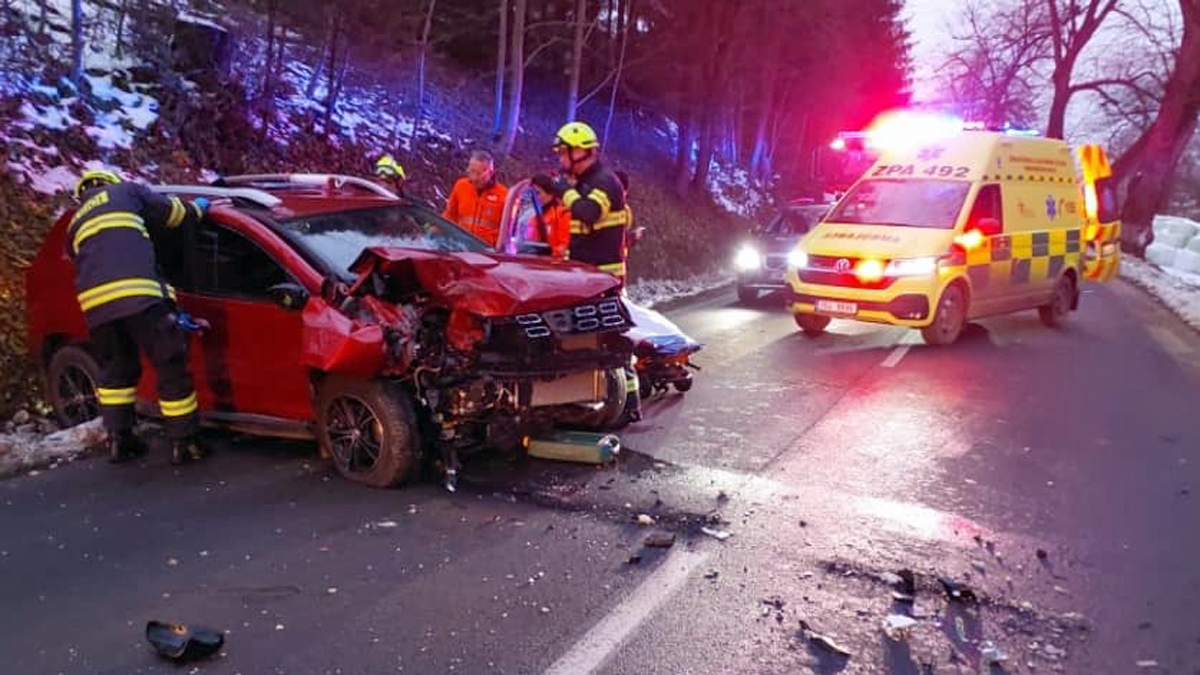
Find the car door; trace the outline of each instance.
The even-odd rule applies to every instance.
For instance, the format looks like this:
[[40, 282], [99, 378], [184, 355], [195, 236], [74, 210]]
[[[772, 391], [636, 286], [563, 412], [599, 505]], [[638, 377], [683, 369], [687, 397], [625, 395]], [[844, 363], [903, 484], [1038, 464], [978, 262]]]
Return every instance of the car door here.
[[990, 183], [981, 185], [976, 193], [964, 230], [968, 237], [975, 230], [986, 236], [977, 243], [973, 242], [967, 252], [968, 260], [968, 275], [972, 287], [971, 316], [980, 316], [1001, 311], [1007, 303], [1012, 302], [1012, 237], [1004, 218], [1003, 197], [1000, 184]]
[[309, 420], [313, 415], [307, 370], [300, 365], [302, 321], [300, 307], [285, 308], [274, 300], [270, 288], [296, 280], [267, 250], [284, 244], [269, 233], [248, 233], [209, 219], [196, 227], [191, 260], [191, 287], [180, 294], [181, 303], [191, 314], [212, 324], [195, 345], [193, 360], [202, 409], [220, 414], [257, 415], [290, 420]]

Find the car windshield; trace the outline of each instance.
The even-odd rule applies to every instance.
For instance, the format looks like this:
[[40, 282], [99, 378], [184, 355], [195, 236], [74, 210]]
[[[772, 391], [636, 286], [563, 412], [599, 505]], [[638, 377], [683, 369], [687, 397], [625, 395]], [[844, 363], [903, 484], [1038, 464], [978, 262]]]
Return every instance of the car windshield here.
[[971, 184], [963, 181], [871, 179], [858, 183], [842, 200], [827, 220], [834, 223], [902, 226], [949, 229], [954, 227]]
[[364, 249], [374, 247], [397, 247], [448, 252], [486, 252], [490, 250], [484, 243], [427, 209], [412, 205], [400, 205], [339, 212], [309, 216], [279, 223], [284, 234], [317, 256], [331, 268], [345, 274]]
[[817, 205], [813, 206], [792, 207], [784, 210], [771, 220], [762, 231], [769, 236], [784, 236], [805, 234], [817, 224], [828, 209], [826, 206]]

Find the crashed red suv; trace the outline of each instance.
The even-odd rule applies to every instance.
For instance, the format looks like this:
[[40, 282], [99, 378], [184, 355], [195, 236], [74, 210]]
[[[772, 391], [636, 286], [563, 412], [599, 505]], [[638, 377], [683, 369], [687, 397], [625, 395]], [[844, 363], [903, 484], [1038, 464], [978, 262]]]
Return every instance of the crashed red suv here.
[[[631, 324], [614, 278], [582, 264], [552, 262], [539, 257], [498, 254], [430, 209], [356, 178], [315, 175], [226, 177], [215, 186], [157, 186], [159, 192], [213, 199], [208, 218], [198, 227], [155, 233], [159, 264], [184, 309], [212, 326], [193, 338], [191, 358], [201, 412], [205, 423], [251, 433], [316, 440], [346, 478], [376, 486], [394, 485], [411, 476], [423, 457], [442, 460], [452, 480], [460, 452], [517, 445], [523, 436], [562, 422], [602, 427], [619, 416], [625, 402], [624, 384], [614, 373], [629, 362], [633, 346], [624, 334]], [[98, 372], [73, 287], [74, 273], [63, 246], [70, 211], [55, 223], [27, 274], [28, 345], [45, 372], [48, 395], [62, 423], [71, 425], [93, 418], [98, 410], [94, 391]], [[153, 370], [147, 367], [139, 389], [141, 413], [155, 416]]]

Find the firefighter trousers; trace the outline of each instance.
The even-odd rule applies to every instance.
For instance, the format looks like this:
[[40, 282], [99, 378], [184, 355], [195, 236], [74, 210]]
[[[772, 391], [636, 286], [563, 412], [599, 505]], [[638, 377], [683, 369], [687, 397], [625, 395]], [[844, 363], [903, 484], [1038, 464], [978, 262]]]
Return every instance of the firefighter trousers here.
[[184, 439], [194, 434], [198, 427], [197, 401], [188, 361], [189, 332], [176, 324], [174, 311], [164, 302], [141, 312], [93, 327], [89, 333], [102, 369], [97, 393], [105, 427], [111, 433], [129, 431], [134, 427], [137, 385], [141, 375], [139, 352], [145, 353], [156, 372], [159, 404], [168, 435], [174, 439]]

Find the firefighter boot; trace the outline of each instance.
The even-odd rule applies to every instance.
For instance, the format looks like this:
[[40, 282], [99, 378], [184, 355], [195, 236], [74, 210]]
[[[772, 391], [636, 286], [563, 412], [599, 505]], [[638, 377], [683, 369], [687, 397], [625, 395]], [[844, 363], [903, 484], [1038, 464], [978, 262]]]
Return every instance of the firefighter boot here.
[[178, 466], [187, 460], [199, 460], [204, 458], [208, 454], [206, 446], [196, 437], [188, 437], [190, 438], [177, 439], [172, 442], [172, 450], [171, 463]]
[[146, 453], [146, 446], [130, 429], [111, 434], [108, 441], [109, 449], [109, 463], [122, 463], [136, 458]]

